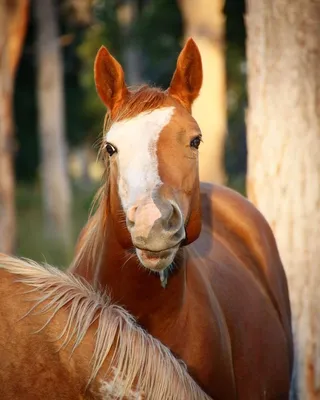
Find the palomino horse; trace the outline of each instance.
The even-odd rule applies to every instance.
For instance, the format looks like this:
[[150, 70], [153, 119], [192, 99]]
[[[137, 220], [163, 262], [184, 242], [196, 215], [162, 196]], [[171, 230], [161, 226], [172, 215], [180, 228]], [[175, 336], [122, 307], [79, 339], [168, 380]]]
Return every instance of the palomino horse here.
[[206, 392], [216, 399], [288, 399], [292, 364], [292, 345], [291, 318], [287, 282], [274, 237], [268, 224], [255, 207], [242, 196], [227, 188], [199, 183], [198, 168], [198, 149], [201, 144], [201, 132], [190, 112], [192, 103], [199, 93], [202, 82], [202, 68], [200, 54], [191, 38], [180, 53], [169, 89], [165, 91], [145, 85], [131, 91], [126, 85], [122, 68], [104, 47], [99, 50], [94, 67], [96, 87], [100, 97], [108, 109], [102, 147], [105, 160], [107, 180], [101, 189], [97, 208], [81, 235], [71, 270], [93, 283], [109, 288], [113, 301], [123, 306], [136, 317], [140, 325], [167, 346], [186, 363], [191, 374]]
[[0, 313], [1, 317], [0, 330], [0, 400], [34, 400], [38, 399], [57, 400], [95, 399], [99, 400], [122, 399], [132, 400], [145, 399], [206, 400], [210, 399], [197, 385], [187, 373], [184, 365], [180, 364], [162, 344], [139, 328], [128, 313], [119, 307], [111, 304], [107, 295], [95, 291], [87, 284], [50, 266], [44, 267], [33, 263], [0, 254]]

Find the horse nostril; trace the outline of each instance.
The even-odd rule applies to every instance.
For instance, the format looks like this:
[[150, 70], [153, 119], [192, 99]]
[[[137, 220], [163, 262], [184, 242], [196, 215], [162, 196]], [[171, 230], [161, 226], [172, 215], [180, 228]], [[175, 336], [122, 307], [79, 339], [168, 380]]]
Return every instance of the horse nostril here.
[[180, 226], [181, 220], [181, 214], [179, 209], [176, 205], [171, 203], [171, 208], [169, 213], [168, 214], [167, 225], [167, 229], [170, 230], [176, 229], [176, 228]]
[[129, 208], [127, 212], [127, 224], [129, 228], [132, 228], [135, 224], [135, 219], [137, 208], [137, 206], [133, 206]]

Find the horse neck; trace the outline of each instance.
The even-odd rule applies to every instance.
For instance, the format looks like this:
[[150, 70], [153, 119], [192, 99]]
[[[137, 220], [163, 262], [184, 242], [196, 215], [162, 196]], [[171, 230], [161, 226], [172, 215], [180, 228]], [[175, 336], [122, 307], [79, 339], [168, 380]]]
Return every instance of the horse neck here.
[[166, 288], [162, 288], [159, 273], [152, 273], [141, 266], [140, 262], [135, 254], [123, 248], [117, 240], [110, 217], [107, 222], [103, 249], [101, 255], [99, 266], [95, 272], [94, 281], [101, 286], [107, 288], [113, 301], [123, 306], [138, 319], [139, 323], [149, 328], [154, 324], [154, 320], [160, 321], [162, 325], [166, 323], [170, 324], [177, 316], [184, 304], [186, 275], [185, 268], [186, 260], [183, 253], [179, 259], [179, 263], [169, 276]]

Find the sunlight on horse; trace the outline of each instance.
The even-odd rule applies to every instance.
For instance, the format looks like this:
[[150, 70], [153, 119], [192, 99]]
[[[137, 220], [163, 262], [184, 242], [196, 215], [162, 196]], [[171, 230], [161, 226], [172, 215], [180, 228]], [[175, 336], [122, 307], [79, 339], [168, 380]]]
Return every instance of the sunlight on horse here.
[[48, 266], [44, 267], [29, 261], [21, 260], [0, 254], [0, 310], [1, 314], [0, 335], [1, 358], [0, 367], [0, 400], [32, 400], [39, 399], [54, 400], [93, 399], [102, 400], [123, 399], [132, 400], [153, 399], [166, 400], [170, 399], [211, 400], [202, 391], [187, 373], [184, 365], [178, 362], [164, 346], [137, 326], [131, 316], [124, 310], [110, 303], [110, 298], [106, 295], [93, 290], [88, 284], [55, 268]]
[[97, 54], [94, 70], [97, 92], [108, 109], [102, 141], [101, 152], [105, 160], [106, 180], [96, 198], [96, 210], [81, 233], [71, 271], [81, 275], [95, 285], [108, 288], [113, 301], [123, 306], [136, 317], [139, 324], [173, 351], [177, 356], [185, 361], [191, 374], [209, 395], [218, 399], [288, 399], [292, 362], [292, 345], [291, 318], [287, 282], [272, 231], [263, 217], [250, 202], [236, 192], [223, 187], [199, 182], [198, 166], [201, 141], [201, 132], [191, 113], [192, 103], [199, 94], [202, 83], [202, 70], [200, 54], [194, 42], [191, 38], [180, 53], [170, 86], [167, 91], [147, 86], [131, 89], [126, 86], [123, 69], [103, 46]]

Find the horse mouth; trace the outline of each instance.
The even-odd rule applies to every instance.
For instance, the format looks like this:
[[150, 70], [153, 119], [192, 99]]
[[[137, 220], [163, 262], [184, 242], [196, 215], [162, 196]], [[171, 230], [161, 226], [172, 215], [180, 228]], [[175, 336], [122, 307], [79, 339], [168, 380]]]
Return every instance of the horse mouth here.
[[163, 250], [159, 251], [152, 251], [145, 249], [136, 248], [136, 253], [139, 259], [143, 266], [147, 268], [158, 272], [164, 270], [171, 265], [179, 248], [179, 244], [175, 246], [168, 249]]
[[154, 251], [152, 251], [140, 249], [141, 254], [148, 259], [162, 259], [167, 258], [170, 254], [172, 250]]

